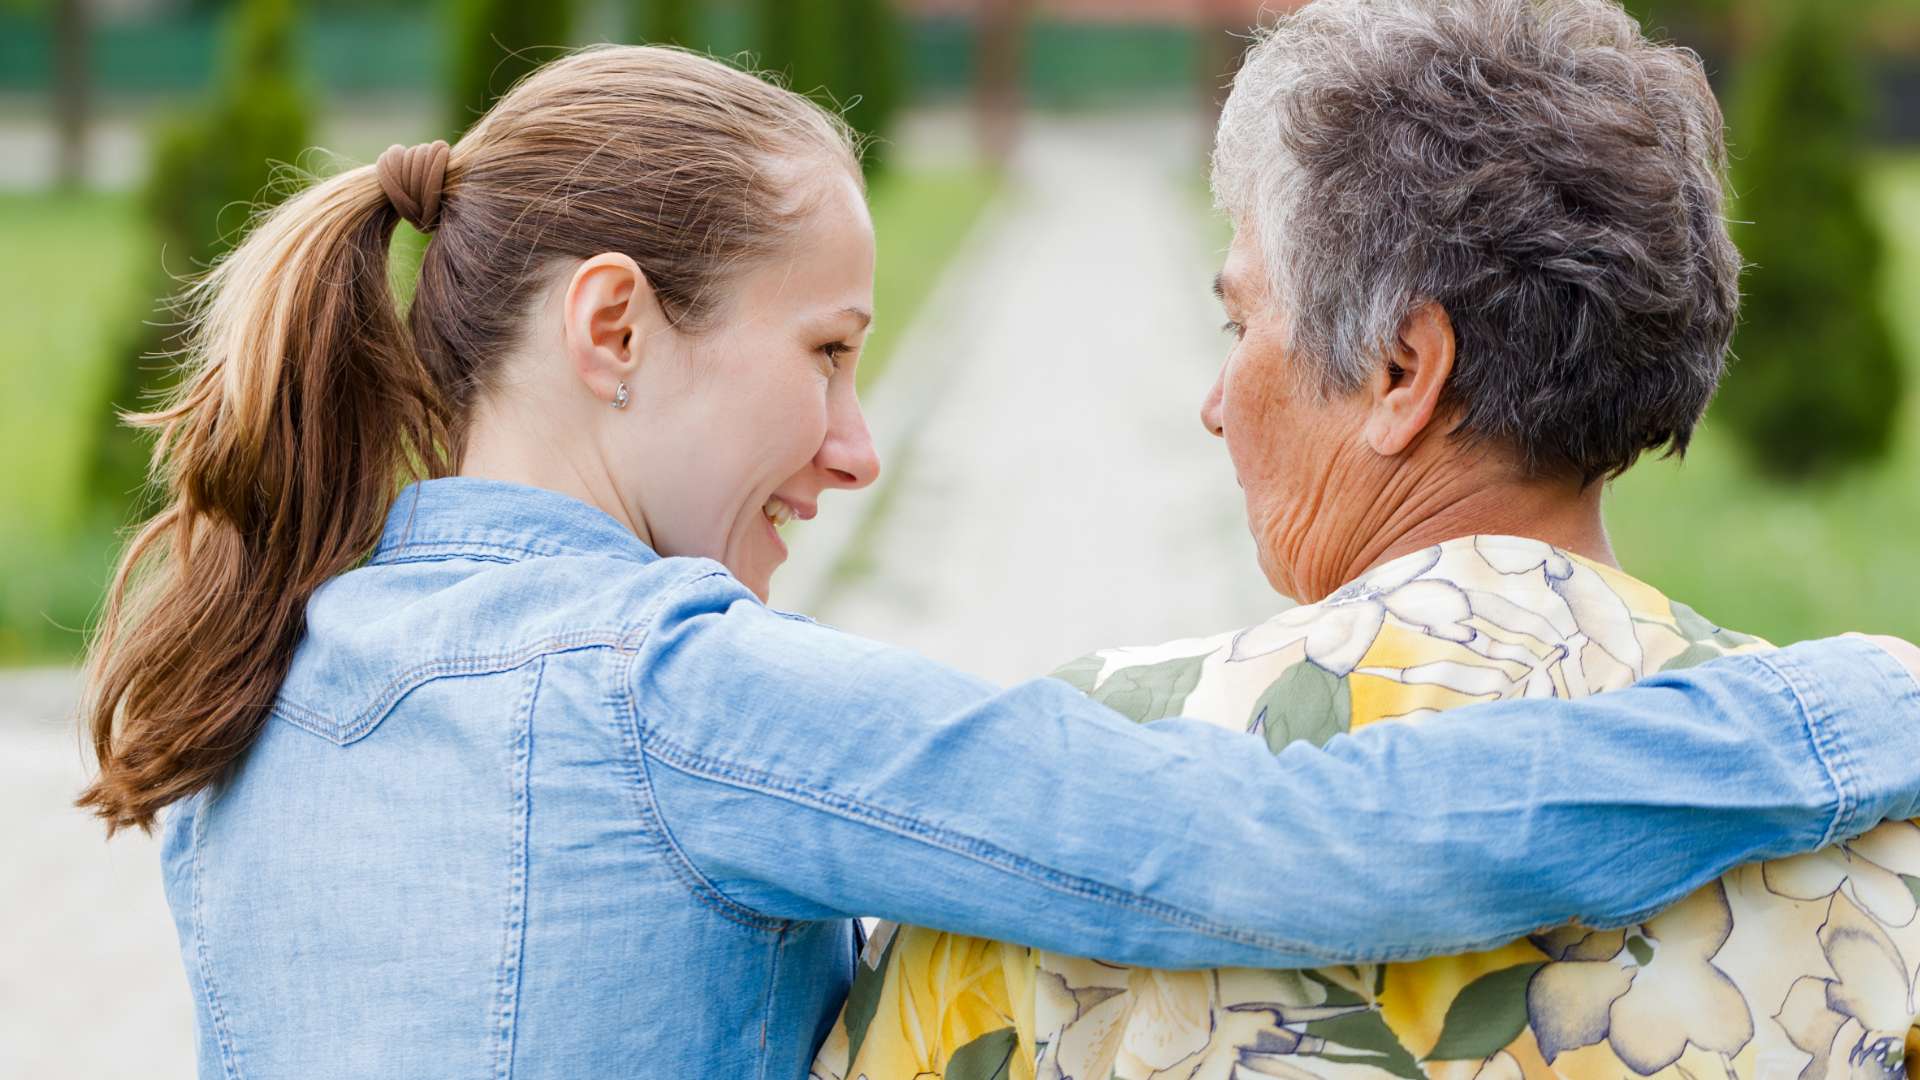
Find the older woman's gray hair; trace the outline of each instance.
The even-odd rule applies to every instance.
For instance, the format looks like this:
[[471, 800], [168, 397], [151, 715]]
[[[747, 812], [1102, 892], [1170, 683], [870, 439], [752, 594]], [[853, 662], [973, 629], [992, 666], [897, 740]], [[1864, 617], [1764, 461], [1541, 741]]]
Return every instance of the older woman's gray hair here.
[[1456, 334], [1457, 356], [1448, 394], [1462, 436], [1506, 444], [1531, 475], [1567, 474], [1587, 481], [1618, 474], [1647, 450], [1683, 451], [1716, 386], [1737, 316], [1740, 261], [1723, 221], [1724, 120], [1695, 54], [1645, 40], [1634, 20], [1610, 0], [1317, 0], [1263, 33], [1247, 55], [1220, 123], [1213, 166], [1215, 198], [1240, 229], [1254, 229], [1268, 264], [1269, 301], [1283, 317], [1291, 351], [1327, 392], [1354, 391], [1387, 357], [1403, 317], [1427, 301], [1444, 306]]

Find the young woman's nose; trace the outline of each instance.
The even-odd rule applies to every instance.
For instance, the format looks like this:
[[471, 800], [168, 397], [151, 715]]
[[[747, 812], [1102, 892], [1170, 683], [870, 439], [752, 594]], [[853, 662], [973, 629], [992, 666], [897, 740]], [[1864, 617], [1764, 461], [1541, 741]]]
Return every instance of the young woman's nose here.
[[838, 486], [854, 489], [866, 487], [877, 479], [880, 469], [878, 454], [863, 414], [856, 401], [834, 410], [829, 429], [818, 460]]

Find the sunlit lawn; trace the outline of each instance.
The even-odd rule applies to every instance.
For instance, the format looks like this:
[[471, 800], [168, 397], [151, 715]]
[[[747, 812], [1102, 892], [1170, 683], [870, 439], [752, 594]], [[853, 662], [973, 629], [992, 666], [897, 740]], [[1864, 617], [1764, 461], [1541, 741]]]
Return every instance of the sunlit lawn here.
[[[0, 593], [0, 663], [67, 659], [75, 655], [110, 565], [116, 523], [89, 506], [86, 490], [102, 384], [139, 308], [138, 293], [160, 262], [132, 197], [121, 195], [68, 196], [0, 194], [0, 463]], [[876, 302], [879, 316], [860, 375], [864, 386], [883, 370], [895, 340], [992, 194], [994, 183], [986, 173], [957, 170], [895, 173], [877, 180], [871, 198], [880, 252]]]
[[[1608, 521], [1624, 567], [1725, 625], [1782, 641], [1864, 628], [1920, 639], [1920, 158], [1906, 158], [1878, 170], [1872, 190], [1875, 204], [1888, 229], [1893, 265], [1882, 301], [1891, 315], [1910, 371], [1904, 404], [1905, 422], [1890, 458], [1874, 466], [1793, 490], [1766, 483], [1747, 469], [1735, 445], [1708, 421], [1684, 463], [1645, 462], [1615, 486]], [[1827, 362], [1826, 358], [1807, 357], [1809, 365]]]
[[137, 285], [158, 261], [131, 200], [116, 196], [35, 196], [0, 194], [0, 443], [0, 588], [0, 659], [73, 651], [74, 628], [86, 619], [107, 569], [111, 528], [86, 521], [86, 475], [97, 427], [88, 415], [101, 396], [107, 358], [129, 334], [128, 320], [137, 317]]

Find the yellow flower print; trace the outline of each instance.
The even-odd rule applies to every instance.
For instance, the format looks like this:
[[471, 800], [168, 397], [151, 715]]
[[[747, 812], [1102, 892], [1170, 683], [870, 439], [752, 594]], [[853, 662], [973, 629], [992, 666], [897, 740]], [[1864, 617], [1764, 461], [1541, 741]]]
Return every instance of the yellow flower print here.
[[1750, 1041], [1754, 1032], [1750, 1010], [1736, 985], [1711, 961], [1732, 932], [1733, 919], [1723, 886], [1715, 882], [1645, 924], [1638, 938], [1620, 931], [1594, 932], [1564, 952], [1565, 958], [1544, 965], [1528, 986], [1528, 1014], [1543, 1055], [1550, 1064], [1560, 1053], [1606, 1040], [1623, 1063], [1641, 1075], [1650, 1075], [1676, 1063], [1689, 1045], [1732, 1056]]
[[1811, 1056], [1798, 1080], [1826, 1080], [1836, 1046], [1846, 1045], [1849, 1076], [1877, 1080], [1904, 1075], [1904, 1042], [1914, 1018], [1913, 986], [1906, 963], [1892, 937], [1840, 891], [1832, 896], [1827, 921], [1818, 936], [1833, 974], [1831, 979], [1805, 975], [1794, 983], [1775, 1018], [1794, 1046]]
[[1352, 673], [1370, 649], [1389, 613], [1401, 621], [1439, 639], [1465, 643], [1476, 635], [1465, 623], [1472, 615], [1465, 593], [1450, 581], [1424, 578], [1441, 560], [1441, 548], [1437, 547], [1393, 562], [1373, 574], [1346, 585], [1320, 603], [1291, 610], [1235, 636], [1228, 660], [1237, 662], [1271, 654], [1303, 641], [1308, 660], [1339, 677]]

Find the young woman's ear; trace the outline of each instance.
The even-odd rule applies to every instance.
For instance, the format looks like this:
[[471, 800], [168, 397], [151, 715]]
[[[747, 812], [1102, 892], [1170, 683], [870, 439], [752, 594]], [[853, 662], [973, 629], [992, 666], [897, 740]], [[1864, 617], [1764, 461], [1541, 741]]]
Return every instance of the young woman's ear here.
[[1432, 423], [1453, 369], [1456, 341], [1448, 314], [1437, 302], [1426, 302], [1403, 319], [1386, 363], [1368, 380], [1369, 412], [1362, 432], [1374, 452], [1388, 457], [1405, 452]]
[[665, 328], [665, 319], [645, 274], [629, 255], [607, 252], [586, 259], [573, 273], [563, 296], [563, 341], [570, 367], [589, 393], [606, 402], [615, 401], [622, 384], [632, 381], [644, 357], [645, 343], [655, 332]]

